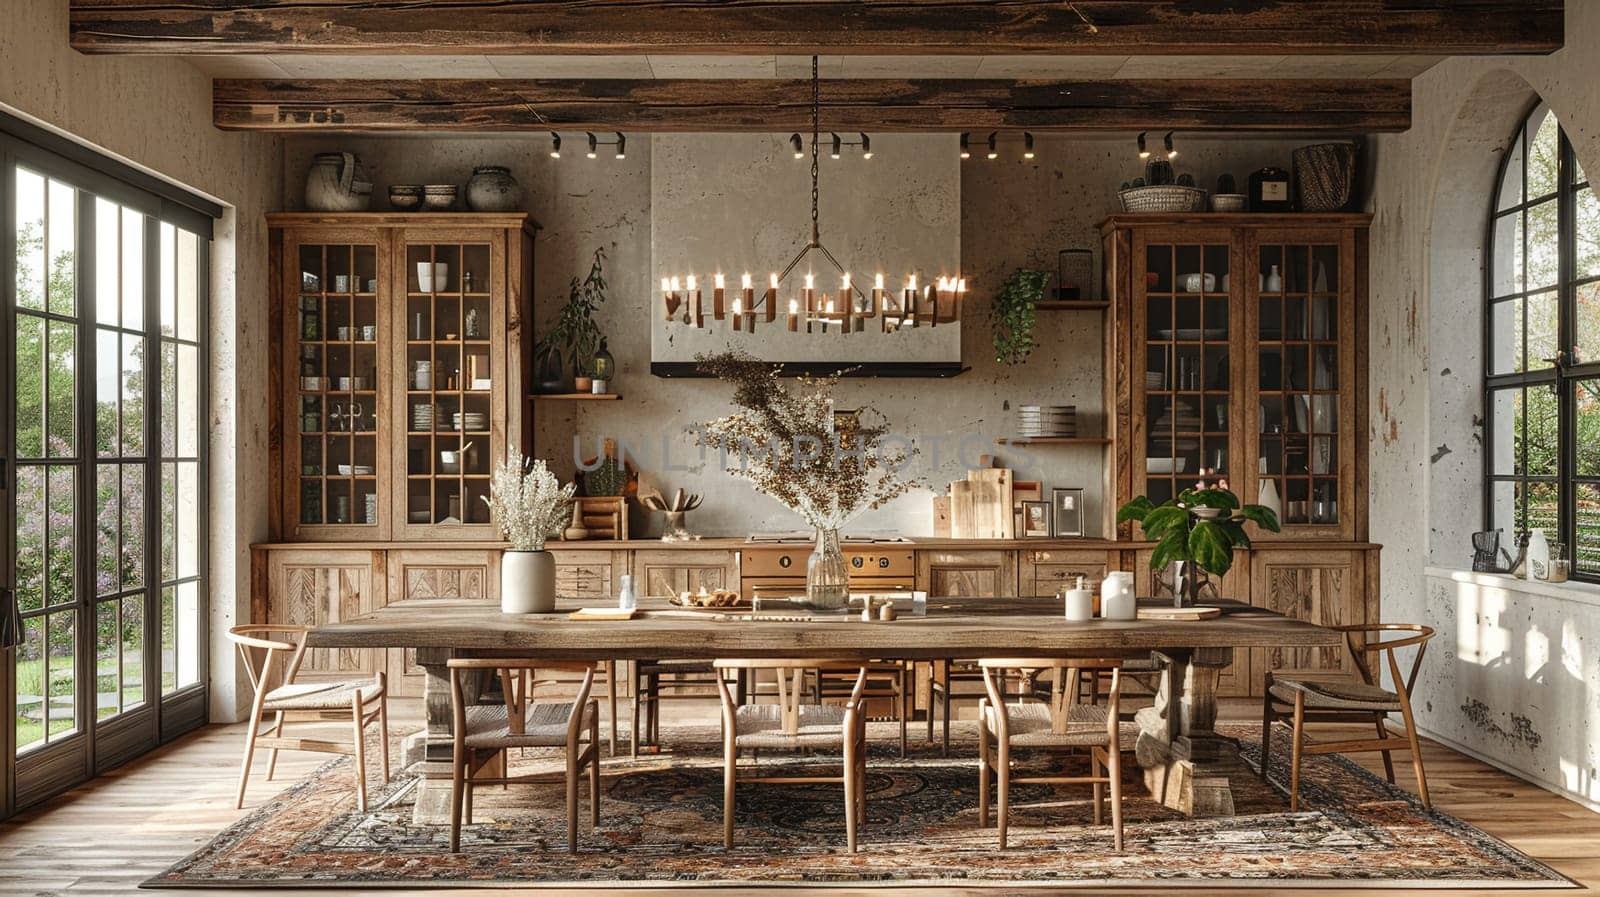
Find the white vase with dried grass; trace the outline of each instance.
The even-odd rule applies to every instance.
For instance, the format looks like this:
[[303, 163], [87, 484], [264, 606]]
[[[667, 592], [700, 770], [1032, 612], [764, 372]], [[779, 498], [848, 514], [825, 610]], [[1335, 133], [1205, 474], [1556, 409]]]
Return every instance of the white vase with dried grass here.
[[574, 484], [562, 485], [542, 459], [525, 459], [517, 449], [509, 449], [505, 460], [497, 465], [492, 477], [489, 496], [484, 498], [510, 545], [501, 558], [501, 611], [510, 614], [549, 613], [555, 610], [555, 567], [553, 555], [545, 549], [546, 540], [560, 531], [570, 518]]

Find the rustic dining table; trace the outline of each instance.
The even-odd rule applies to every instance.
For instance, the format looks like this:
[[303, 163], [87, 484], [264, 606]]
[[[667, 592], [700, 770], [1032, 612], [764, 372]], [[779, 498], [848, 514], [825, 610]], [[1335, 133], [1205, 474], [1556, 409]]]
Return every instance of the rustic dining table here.
[[[582, 660], [607, 660], [804, 657], [856, 660], [941, 660], [986, 657], [1155, 657], [1154, 704], [1137, 711], [1136, 757], [1153, 798], [1192, 816], [1233, 816], [1232, 782], [1253, 773], [1240, 758], [1238, 741], [1216, 732], [1219, 675], [1232, 663], [1235, 650], [1271, 647], [1327, 647], [1343, 645], [1341, 633], [1238, 602], [1216, 602], [1221, 615], [1208, 619], [1067, 622], [1055, 599], [927, 598], [925, 614], [912, 614], [908, 595], [898, 605], [903, 611], [894, 621], [862, 621], [860, 614], [711, 612], [680, 609], [659, 598], [641, 599], [639, 614], [628, 620], [581, 620], [568, 617], [582, 602], [563, 599], [554, 614], [503, 614], [497, 605], [462, 599], [410, 600], [312, 630], [307, 639], [310, 647], [412, 649], [425, 674], [424, 697], [427, 727], [407, 740], [405, 754], [420, 777], [413, 818], [420, 823], [448, 822], [451, 711], [446, 661], [455, 656], [506, 656]], [[1170, 607], [1170, 602], [1145, 601], [1142, 608]]]

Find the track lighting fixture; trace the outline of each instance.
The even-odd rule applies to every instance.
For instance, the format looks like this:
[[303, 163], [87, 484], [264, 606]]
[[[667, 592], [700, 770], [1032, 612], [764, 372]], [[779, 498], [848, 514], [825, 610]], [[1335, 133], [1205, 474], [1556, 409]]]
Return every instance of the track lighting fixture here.
[[1164, 143], [1166, 154], [1168, 159], [1175, 159], [1178, 155], [1173, 143], [1173, 131], [1170, 131], [1165, 134]]
[[1137, 137], [1138, 158], [1142, 159], [1148, 159], [1150, 154], [1146, 144], [1146, 132], [1140, 132]]
[[870, 159], [874, 156], [871, 148], [870, 137], [862, 131], [859, 135], [861, 139], [862, 155], [862, 159]]
[[830, 157], [837, 160], [841, 157], [841, 153], [842, 141], [840, 136], [836, 133], [831, 133], [832, 145]]
[[1029, 132], [1024, 131], [1024, 150], [1023, 157], [1030, 160], [1035, 158], [1034, 141], [1033, 135]]
[[554, 159], [558, 159], [562, 156], [560, 152], [561, 146], [561, 139], [558, 133], [551, 131], [551, 139], [552, 141], [550, 153], [550, 157]]
[[970, 134], [966, 132], [960, 133], [960, 158], [964, 160], [970, 158]]
[[587, 158], [592, 159], [597, 158], [597, 151], [598, 141], [596, 135], [592, 132], [586, 132], [588, 144]]
[[799, 133], [793, 133], [789, 139], [795, 160], [804, 158], [804, 143]]
[[987, 159], [994, 160], [998, 158], [997, 143], [997, 136], [998, 132], [991, 132], [987, 140], [988, 148]]
[[626, 149], [625, 151], [626, 140], [625, 136], [620, 132], [615, 132], [616, 137], [615, 152], [615, 158], [621, 160], [626, 158]]

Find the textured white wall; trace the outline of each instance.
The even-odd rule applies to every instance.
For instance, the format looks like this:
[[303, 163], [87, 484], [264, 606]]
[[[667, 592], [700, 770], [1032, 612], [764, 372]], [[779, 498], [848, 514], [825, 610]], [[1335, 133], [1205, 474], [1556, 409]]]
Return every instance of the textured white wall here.
[[[652, 270], [652, 167], [651, 141], [630, 140], [627, 159], [584, 159], [581, 147], [550, 160], [547, 137], [434, 138], [420, 136], [290, 139], [285, 157], [285, 205], [298, 208], [304, 171], [314, 151], [353, 149], [373, 168], [381, 197], [391, 183], [464, 182], [476, 164], [507, 164], [527, 190], [526, 207], [543, 226], [538, 242], [536, 283], [537, 325], [547, 326], [565, 299], [569, 278], [584, 274], [595, 246], [606, 246], [611, 297], [599, 317], [619, 364], [620, 403], [541, 403], [536, 450], [564, 472], [571, 471], [574, 436], [591, 456], [601, 435], [611, 435], [650, 453], [641, 466], [666, 487], [705, 492], [705, 504], [689, 521], [698, 532], [720, 535], [799, 527], [794, 516], [725, 474], [711, 470], [668, 471], [665, 464], [690, 465], [693, 451], [682, 425], [727, 413], [730, 388], [711, 381], [659, 379], [649, 375], [651, 321], [656, 317], [660, 273]], [[1111, 137], [1038, 137], [1036, 160], [1021, 160], [1019, 144], [1007, 143], [1001, 160], [972, 159], [960, 164], [959, 255], [973, 300], [962, 330], [961, 360], [972, 370], [951, 380], [895, 379], [845, 381], [839, 393], [843, 408], [871, 403], [913, 437], [944, 436], [947, 449], [941, 458], [923, 457], [934, 483], [965, 475], [956, 450], [964, 445], [971, 460], [1013, 429], [1014, 407], [1021, 403], [1076, 403], [1087, 433], [1101, 433], [1102, 402], [1101, 316], [1091, 313], [1040, 312], [1036, 334], [1040, 345], [1026, 364], [1009, 368], [994, 364], [986, 297], [1019, 265], [1054, 270], [1061, 247], [1099, 248], [1098, 223], [1115, 208], [1118, 184], [1143, 172], [1130, 135]], [[1178, 134], [1179, 168], [1209, 187], [1224, 170], [1240, 179], [1268, 163], [1287, 167], [1290, 151], [1304, 139], [1190, 139]], [[1040, 447], [1026, 454], [1011, 449], [1004, 457], [1050, 486], [1085, 486], [1090, 535], [1098, 535], [1102, 462], [1098, 450], [1081, 447]], [[854, 531], [897, 529], [912, 535], [932, 534], [928, 490], [864, 517]], [[823, 205], [826, 214], [839, 166], [868, 167], [891, 161], [896, 141], [874, 138], [875, 159], [823, 159]], [[784, 190], [807, 184], [808, 162], [781, 155], [773, 175], [791, 178]], [[747, 199], [757, 212], [767, 198], [754, 184]], [[881, 226], [890, 235], [900, 222], [888, 215]], [[954, 157], [954, 137], [948, 136], [940, 139]], [[793, 248], [783, 245], [777, 262], [785, 262]]]
[[1578, 669], [1588, 669], [1596, 629], [1592, 612], [1536, 595], [1493, 593], [1489, 613], [1481, 612], [1480, 593], [1426, 581], [1425, 566], [1470, 567], [1470, 533], [1483, 527], [1481, 354], [1483, 245], [1493, 181], [1512, 130], [1536, 94], [1544, 98], [1568, 131], [1580, 160], [1591, 171], [1600, 163], [1600, 63], [1589, 50], [1600, 36], [1600, 3], [1568, 4], [1566, 49], [1547, 56], [1447, 60], [1414, 80], [1414, 125], [1407, 133], [1378, 137], [1373, 197], [1371, 356], [1371, 540], [1383, 544], [1382, 615], [1388, 621], [1423, 621], [1440, 628], [1419, 685], [1420, 722], [1432, 732], [1555, 788], [1591, 798], [1600, 733], [1595, 727], [1596, 679], [1585, 673], [1560, 689], [1549, 668], [1533, 669], [1524, 661], [1525, 645], [1543, 641], [1570, 650]]
[[211, 551], [212, 719], [234, 719], [246, 704], [247, 687], [222, 632], [249, 617], [249, 545], [267, 536], [265, 493], [267, 464], [266, 235], [262, 214], [275, 207], [282, 190], [277, 176], [281, 145], [275, 138], [222, 133], [211, 127], [210, 80], [182, 62], [170, 59], [91, 57], [73, 52], [68, 45], [67, 4], [56, 0], [6, 0], [0, 36], [0, 107], [30, 116], [165, 177], [215, 197], [229, 207], [215, 228], [212, 262], [211, 500]]

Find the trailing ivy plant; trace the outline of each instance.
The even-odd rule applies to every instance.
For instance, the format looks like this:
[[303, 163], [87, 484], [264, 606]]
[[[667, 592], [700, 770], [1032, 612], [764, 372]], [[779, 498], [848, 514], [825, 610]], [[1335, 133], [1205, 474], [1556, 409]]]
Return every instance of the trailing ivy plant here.
[[594, 357], [601, 341], [602, 333], [593, 316], [606, 298], [607, 283], [603, 276], [604, 247], [595, 250], [591, 267], [586, 277], [581, 281], [576, 277], [571, 278], [568, 300], [561, 310], [556, 323], [542, 338], [536, 348], [539, 353], [559, 352], [565, 347], [573, 373], [578, 376], [590, 376]]
[[1209, 574], [1221, 577], [1232, 567], [1234, 548], [1250, 547], [1250, 540], [1243, 527], [1244, 522], [1253, 522], [1267, 530], [1277, 533], [1282, 528], [1273, 509], [1257, 504], [1241, 505], [1237, 495], [1226, 488], [1187, 488], [1175, 499], [1156, 505], [1146, 496], [1135, 497], [1118, 510], [1117, 522], [1138, 521], [1145, 537], [1157, 543], [1150, 561], [1152, 570], [1162, 570], [1175, 561], [1194, 563]]
[[1018, 267], [1003, 283], [993, 299], [991, 312], [996, 362], [1003, 365], [1021, 364], [1036, 346], [1033, 333], [1036, 321], [1036, 305], [1043, 297], [1049, 274], [1045, 271]]

